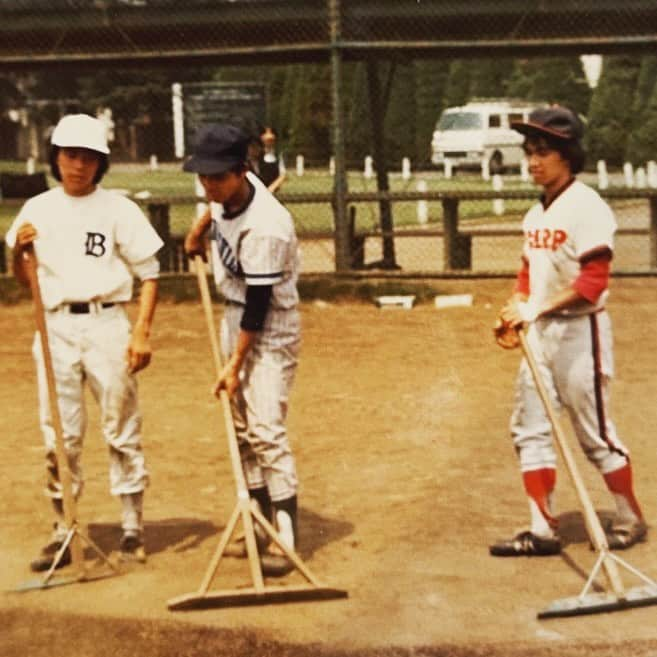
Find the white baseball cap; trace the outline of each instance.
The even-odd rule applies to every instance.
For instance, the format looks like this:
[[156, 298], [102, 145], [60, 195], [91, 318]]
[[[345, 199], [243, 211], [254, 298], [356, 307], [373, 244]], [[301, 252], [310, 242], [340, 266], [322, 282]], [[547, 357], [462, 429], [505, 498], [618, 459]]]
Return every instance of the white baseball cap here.
[[56, 126], [52, 134], [51, 143], [56, 146], [85, 148], [105, 154], [110, 153], [107, 141], [105, 124], [97, 119], [85, 114], [72, 114], [63, 117]]

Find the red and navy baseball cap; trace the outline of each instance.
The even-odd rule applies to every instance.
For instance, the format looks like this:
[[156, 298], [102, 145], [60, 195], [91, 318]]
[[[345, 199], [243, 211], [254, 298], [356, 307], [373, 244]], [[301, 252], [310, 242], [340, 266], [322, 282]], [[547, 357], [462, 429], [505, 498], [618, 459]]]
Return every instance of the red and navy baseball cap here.
[[193, 153], [183, 164], [183, 170], [203, 175], [221, 174], [246, 161], [248, 145], [251, 137], [236, 126], [225, 124], [208, 124], [200, 128], [196, 138]]
[[579, 141], [583, 136], [583, 124], [576, 114], [566, 107], [558, 106], [552, 106], [536, 109], [531, 112], [527, 121], [512, 121], [511, 127], [522, 134], [527, 135], [545, 135], [571, 141]]

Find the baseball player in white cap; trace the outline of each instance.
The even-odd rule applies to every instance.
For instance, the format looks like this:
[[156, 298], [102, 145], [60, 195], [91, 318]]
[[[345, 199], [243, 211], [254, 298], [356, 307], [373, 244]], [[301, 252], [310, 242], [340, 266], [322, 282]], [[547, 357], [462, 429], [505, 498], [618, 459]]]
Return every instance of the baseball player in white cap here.
[[[297, 473], [286, 429], [286, 418], [289, 394], [296, 369], [300, 342], [300, 326], [297, 305], [298, 245], [291, 216], [255, 175], [246, 169], [248, 136], [236, 127], [225, 125], [209, 125], [200, 130], [194, 154], [183, 165], [184, 170], [197, 173], [210, 201], [210, 210], [195, 223], [186, 237], [185, 247], [188, 254], [204, 253], [203, 236], [210, 231], [212, 261], [216, 284], [226, 303], [221, 325], [221, 346], [228, 359], [216, 384], [216, 390], [225, 389], [231, 398], [233, 415], [246, 481], [252, 498], [257, 501], [264, 515], [276, 523], [282, 540], [293, 549], [297, 535]], [[283, 574], [291, 565], [284, 556], [269, 554], [261, 555], [263, 572], [272, 575]]]
[[[86, 426], [83, 387], [86, 381], [100, 406], [102, 432], [110, 453], [110, 490], [122, 503], [120, 551], [123, 558], [144, 560], [142, 504], [148, 477], [141, 445], [141, 415], [139, 411], [135, 373], [147, 366], [151, 357], [149, 336], [156, 303], [159, 263], [155, 255], [163, 243], [136, 203], [98, 185], [109, 167], [109, 152], [103, 123], [89, 115], [80, 114], [63, 116], [51, 136], [50, 164], [53, 176], [62, 184], [30, 199], [22, 206], [5, 239], [13, 251], [14, 274], [22, 283], [28, 284], [24, 263], [24, 250], [33, 247], [38, 264], [38, 277], [43, 299], [65, 445], [76, 499], [82, 491], [83, 477], [80, 460]], [[49, 479], [46, 492], [52, 501], [56, 517], [54, 535], [31, 566], [34, 571], [47, 570], [67, 533], [62, 515], [61, 486], [56, 466], [54, 431], [48, 403], [48, 391], [40, 342], [36, 336], [32, 347], [37, 369], [40, 423], [44, 439]], [[142, 281], [138, 314], [132, 329], [124, 307], [132, 299], [134, 275]], [[70, 563], [70, 554], [66, 551], [59, 565]]]
[[[536, 109], [525, 123], [513, 123], [514, 128], [525, 135], [524, 147], [534, 181], [543, 187], [541, 202], [533, 206], [523, 219], [524, 243], [521, 266], [513, 296], [501, 310], [501, 322], [511, 327], [528, 326], [527, 339], [533, 351], [555, 408], [567, 410], [580, 444], [589, 461], [599, 470], [616, 504], [616, 515], [606, 531], [611, 549], [627, 549], [646, 536], [646, 525], [633, 489], [632, 472], [628, 451], [618, 436], [608, 411], [609, 382], [613, 374], [613, 349], [610, 319], [605, 309], [616, 225], [612, 210], [594, 190], [574, 178], [583, 167], [585, 155], [580, 143], [584, 129], [576, 114], [561, 106]], [[556, 456], [552, 441], [551, 426], [524, 359], [517, 378], [515, 406], [511, 421], [511, 432], [519, 459], [531, 517], [530, 529], [489, 547], [494, 556], [525, 556], [557, 554], [561, 549], [553, 497], [556, 479]]]

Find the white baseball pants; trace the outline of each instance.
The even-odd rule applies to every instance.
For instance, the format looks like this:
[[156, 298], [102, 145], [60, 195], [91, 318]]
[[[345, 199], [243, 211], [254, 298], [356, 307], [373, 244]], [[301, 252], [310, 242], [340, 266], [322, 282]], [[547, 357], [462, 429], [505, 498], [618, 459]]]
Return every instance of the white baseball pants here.
[[[541, 318], [530, 327], [527, 337], [555, 411], [567, 410], [577, 437], [586, 456], [603, 474], [614, 471], [626, 465], [628, 451], [618, 437], [614, 425], [609, 416], [609, 382], [613, 374], [613, 348], [611, 324], [608, 314], [604, 312], [572, 318]], [[523, 358], [516, 381], [515, 407], [511, 420], [511, 432], [523, 472], [556, 466], [556, 455], [552, 439], [551, 426], [536, 388], [528, 365]]]
[[[131, 327], [123, 306], [116, 305], [110, 308], [99, 309], [86, 314], [70, 314], [66, 308], [45, 313], [65, 446], [72, 478], [74, 496], [80, 496], [83, 484], [83, 475], [80, 460], [87, 421], [83, 389], [86, 381], [100, 407], [102, 435], [109, 449], [110, 465], [109, 470], [110, 490], [113, 495], [126, 495], [143, 491], [149, 480], [141, 445], [141, 416], [138, 407], [136, 378], [127, 371], [126, 352], [130, 338]], [[61, 485], [56, 468], [55, 451], [55, 434], [50, 410], [47, 383], [40, 339], [37, 332], [33, 346], [33, 354], [37, 368], [40, 423], [46, 448], [49, 477], [46, 494], [54, 498], [61, 498]]]
[[[286, 428], [286, 421], [289, 394], [297, 367], [300, 344], [300, 322], [297, 310], [276, 311], [270, 309], [263, 330], [247, 356], [241, 372], [241, 385], [231, 401], [233, 417], [246, 482], [249, 489], [266, 487], [273, 502], [296, 496], [298, 485], [295, 462], [290, 446]], [[243, 307], [226, 306], [221, 325], [221, 344], [223, 352], [229, 357], [236, 344]]]

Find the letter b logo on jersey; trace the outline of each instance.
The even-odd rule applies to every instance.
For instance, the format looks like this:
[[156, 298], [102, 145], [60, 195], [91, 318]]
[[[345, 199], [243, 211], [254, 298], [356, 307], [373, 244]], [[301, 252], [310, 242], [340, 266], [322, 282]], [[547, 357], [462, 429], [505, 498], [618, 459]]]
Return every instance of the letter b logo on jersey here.
[[105, 241], [106, 239], [104, 235], [99, 233], [87, 232], [87, 237], [85, 246], [86, 248], [85, 255], [90, 255], [96, 257], [102, 257], [106, 252]]

